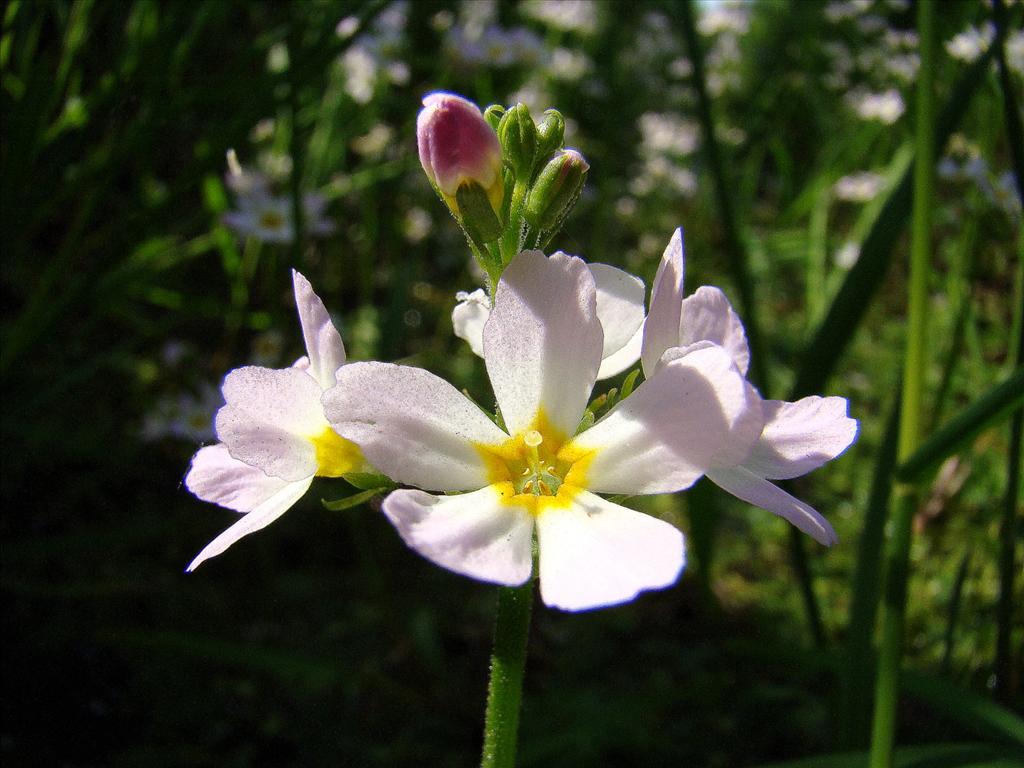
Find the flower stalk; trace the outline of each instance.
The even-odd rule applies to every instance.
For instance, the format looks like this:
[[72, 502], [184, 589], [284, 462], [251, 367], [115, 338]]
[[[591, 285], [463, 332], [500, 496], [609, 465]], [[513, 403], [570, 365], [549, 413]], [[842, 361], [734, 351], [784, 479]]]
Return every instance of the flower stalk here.
[[517, 587], [499, 587], [495, 628], [485, 720], [484, 743], [481, 762], [482, 768], [511, 768], [515, 763], [522, 688], [533, 599], [533, 580], [528, 580], [524, 585]]

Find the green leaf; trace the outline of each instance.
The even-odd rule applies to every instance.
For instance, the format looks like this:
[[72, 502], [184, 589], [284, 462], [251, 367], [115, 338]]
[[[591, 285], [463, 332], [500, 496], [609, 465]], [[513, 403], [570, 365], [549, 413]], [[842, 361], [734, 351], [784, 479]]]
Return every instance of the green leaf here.
[[897, 469], [897, 479], [910, 482], [918, 480], [945, 459], [960, 450], [982, 431], [1000, 422], [1024, 404], [1024, 365], [1016, 369], [1006, 380], [991, 389], [953, 418], [921, 444], [917, 450]]
[[922, 703], [935, 713], [943, 716], [984, 738], [1015, 743], [1019, 749], [1024, 750], [1024, 721], [1020, 716], [989, 699], [940, 678], [904, 669], [902, 676], [902, 686], [906, 694]]
[[620, 401], [625, 399], [632, 393], [640, 374], [640, 368], [637, 368], [628, 374], [621, 387]]
[[367, 490], [383, 488], [394, 488], [395, 484], [386, 476], [382, 474], [369, 472], [353, 472], [342, 475], [342, 478], [351, 485], [361, 490]]
[[330, 511], [342, 511], [360, 505], [378, 495], [386, 492], [391, 489], [385, 485], [381, 487], [370, 489], [344, 498], [332, 501], [321, 499], [323, 506]]
[[843, 743], [852, 746], [865, 744], [869, 733], [875, 669], [872, 645], [881, 590], [886, 522], [889, 518], [890, 504], [899, 428], [900, 397], [896, 395], [875, 464], [865, 517], [858, 544], [847, 633], [847, 665], [845, 672], [841, 726], [843, 730]]

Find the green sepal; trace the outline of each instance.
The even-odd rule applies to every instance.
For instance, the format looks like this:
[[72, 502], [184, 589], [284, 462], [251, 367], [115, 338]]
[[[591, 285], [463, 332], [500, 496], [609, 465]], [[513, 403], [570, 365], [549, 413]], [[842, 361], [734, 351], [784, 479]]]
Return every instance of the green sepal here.
[[499, 104], [492, 104], [486, 108], [483, 114], [485, 120], [493, 130], [497, 131], [502, 118], [505, 113], [505, 107]]
[[596, 419], [595, 413], [588, 408], [584, 413], [575, 433], [577, 435], [587, 430], [595, 423]]
[[641, 371], [638, 367], [628, 374], [621, 387], [621, 393], [619, 399], [620, 402], [628, 397], [634, 389]]
[[342, 478], [351, 485], [358, 489], [365, 490], [396, 487], [394, 483], [386, 476], [378, 473], [368, 472], [353, 472], [342, 475]]
[[385, 493], [391, 489], [388, 487], [380, 487], [363, 491], [341, 499], [330, 501], [321, 498], [322, 505], [329, 511], [342, 511], [363, 504], [378, 495]]
[[481, 243], [489, 243], [498, 239], [503, 233], [503, 229], [496, 215], [486, 192], [479, 184], [473, 181], [469, 181], [460, 185], [456, 193], [456, 199], [462, 224], [472, 239]]
[[533, 172], [534, 161], [537, 151], [537, 128], [527, 107], [520, 102], [502, 116], [497, 132], [503, 151], [503, 160], [513, 171], [518, 181], [528, 182]]
[[554, 109], [547, 109], [544, 114], [543, 120], [537, 125], [537, 150], [536, 163], [538, 172], [552, 154], [563, 148], [565, 121], [560, 112]]
[[526, 203], [524, 212], [526, 220], [535, 231], [555, 233], [577, 202], [584, 185], [589, 167], [581, 155], [570, 149], [552, 158], [541, 171], [533, 185]]

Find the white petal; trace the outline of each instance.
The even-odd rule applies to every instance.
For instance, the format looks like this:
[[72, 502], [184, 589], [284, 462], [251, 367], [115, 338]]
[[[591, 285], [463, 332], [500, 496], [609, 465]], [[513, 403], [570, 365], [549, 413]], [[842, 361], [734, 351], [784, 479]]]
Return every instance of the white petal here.
[[604, 334], [602, 357], [607, 358], [622, 349], [632, 338], [643, 324], [645, 292], [644, 284], [642, 280], [620, 269], [604, 264], [590, 264], [589, 268], [594, 278], [596, 290], [596, 309]]
[[226, 444], [232, 456], [269, 474], [290, 481], [296, 481], [315, 474], [317, 468], [316, 451], [311, 439], [323, 433], [328, 427], [320, 402], [321, 388], [313, 378], [298, 368], [277, 370], [252, 366], [231, 371], [225, 379], [222, 389], [227, 404], [218, 411], [215, 422], [218, 438]]
[[640, 358], [643, 336], [643, 325], [641, 325], [630, 340], [620, 349], [602, 360], [597, 376], [598, 380], [609, 378], [633, 366]]
[[471, 493], [440, 497], [416, 490], [398, 490], [391, 493], [383, 502], [383, 510], [407, 545], [429, 560], [449, 570], [484, 581], [511, 586], [524, 583], [531, 576], [533, 518], [523, 507], [504, 504], [498, 486], [489, 486]]
[[477, 406], [444, 380], [422, 369], [385, 363], [368, 362], [343, 365], [338, 374], [338, 386], [323, 394], [326, 415], [338, 433], [359, 445], [367, 459], [377, 468], [397, 482], [434, 490], [450, 491], [479, 489], [489, 483], [487, 466], [475, 445], [499, 445], [509, 439]]
[[585, 487], [597, 492], [643, 494], [673, 492], [688, 487], [712, 467], [734, 465], [745, 459], [762, 430], [761, 400], [751, 385], [744, 379], [725, 350], [711, 344], [663, 364], [654, 375], [594, 426], [579, 435], [563, 448], [560, 457], [571, 461], [593, 453], [589, 465], [585, 465]]
[[326, 390], [334, 385], [336, 370], [346, 362], [346, 352], [340, 335], [334, 325], [321, 299], [317, 296], [308, 280], [297, 271], [292, 270], [293, 281], [296, 303], [309, 360], [309, 372], [319, 383], [322, 389]]
[[848, 417], [848, 401], [844, 398], [810, 396], [793, 403], [774, 400], [764, 401], [765, 425], [761, 437], [744, 463], [745, 467], [758, 476], [775, 479], [788, 479], [808, 473], [842, 453], [857, 438], [858, 422]]
[[565, 434], [572, 435], [582, 417], [600, 365], [603, 342], [603, 334], [596, 312], [596, 294], [593, 277], [583, 260], [558, 252], [547, 259], [540, 251], [525, 251], [514, 258], [504, 272], [498, 286], [494, 307], [484, 329], [484, 358], [491, 383], [505, 423], [512, 435], [531, 427], [542, 409], [551, 425]]
[[200, 499], [240, 512], [248, 512], [288, 485], [287, 481], [267, 475], [261, 470], [233, 458], [224, 444], [218, 444], [201, 448], [194, 456], [184, 481], [187, 488]]
[[680, 337], [680, 344], [685, 346], [703, 340], [710, 341], [726, 349], [733, 357], [741, 373], [746, 375], [749, 366], [750, 354], [744, 329], [740, 319], [721, 290], [712, 286], [701, 286], [694, 294], [682, 301], [682, 311]]
[[490, 315], [490, 302], [484, 290], [478, 289], [471, 293], [461, 292], [457, 294], [458, 303], [452, 311], [452, 321], [455, 334], [469, 344], [473, 353], [481, 357], [483, 356], [483, 328]]
[[587, 492], [579, 492], [569, 508], [548, 508], [537, 519], [540, 554], [540, 585], [542, 598], [547, 605], [571, 611], [585, 610], [631, 601], [641, 591], [664, 588], [675, 583], [684, 565], [685, 555], [683, 534], [669, 523], [618, 505]]
[[295, 504], [306, 493], [312, 482], [313, 476], [302, 480], [286, 484], [272, 496], [246, 514], [239, 520], [209, 543], [194, 559], [187, 567], [187, 571], [192, 572], [204, 561], [222, 553], [238, 540], [249, 534], [262, 529], [276, 520]]
[[716, 469], [707, 473], [708, 478], [723, 489], [744, 501], [767, 510], [782, 517], [823, 545], [830, 546], [837, 541], [836, 533], [827, 520], [811, 507], [764, 479], [755, 475], [743, 467], [735, 467], [728, 469]]
[[683, 296], [684, 268], [683, 237], [682, 228], [677, 228], [664, 252], [653, 284], [649, 310], [644, 326], [644, 335], [641, 359], [645, 377], [652, 378], [658, 362], [666, 350], [680, 345], [679, 338]]

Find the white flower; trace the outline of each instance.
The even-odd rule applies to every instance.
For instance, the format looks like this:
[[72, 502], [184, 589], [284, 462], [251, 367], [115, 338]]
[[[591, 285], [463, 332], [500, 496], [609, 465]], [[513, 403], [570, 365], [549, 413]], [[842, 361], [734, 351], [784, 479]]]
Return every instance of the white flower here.
[[871, 172], [859, 172], [839, 178], [833, 186], [833, 193], [837, 199], [852, 202], [868, 202], [878, 195], [883, 187], [884, 179], [881, 175]]
[[[853, 442], [857, 433], [857, 422], [847, 416], [847, 400], [839, 397], [806, 397], [794, 403], [772, 400], [763, 401], [763, 430], [749, 455], [734, 463], [720, 462], [706, 470], [708, 478], [725, 490], [743, 500], [779, 515], [821, 543], [829, 545], [836, 541], [836, 535], [829, 523], [814, 509], [774, 485], [768, 479], [790, 479], [807, 473], [839, 455]], [[701, 287], [690, 297], [683, 299], [684, 266], [681, 230], [677, 230], [663, 256], [652, 290], [651, 302], [646, 322], [641, 359], [646, 377], [657, 380], [663, 367], [697, 349], [713, 348], [727, 351], [741, 373], [746, 374], [750, 356], [742, 323], [720, 289], [708, 286]]]
[[833, 257], [834, 262], [836, 266], [842, 269], [851, 269], [858, 260], [860, 255], [860, 245], [855, 241], [846, 241], [836, 252]]
[[[603, 332], [603, 345], [601, 363], [597, 376], [598, 380], [609, 378], [627, 369], [639, 359], [644, 315], [644, 284], [640, 279], [620, 269], [605, 264], [588, 264], [596, 287], [596, 310]], [[471, 293], [459, 292], [456, 297], [459, 301], [451, 315], [455, 334], [467, 342], [476, 355], [484, 357], [484, 327], [491, 313], [489, 298], [481, 288]]]
[[592, 0], [528, 0], [518, 6], [520, 12], [554, 28], [586, 35], [592, 34], [597, 30], [598, 24], [597, 4]]
[[218, 411], [215, 422], [220, 443], [203, 448], [194, 456], [184, 484], [198, 497], [245, 514], [242, 519], [217, 536], [186, 568], [191, 572], [205, 560], [220, 554], [241, 538], [272, 523], [298, 501], [309, 488], [315, 476], [337, 477], [364, 467], [364, 461], [358, 447], [336, 434], [325, 418], [320, 399], [324, 390], [335, 385], [335, 373], [346, 361], [344, 345], [323, 304], [303, 275], [293, 270], [295, 296], [307, 352], [291, 368], [277, 369], [249, 366], [230, 371], [221, 387], [226, 404]]
[[956, 35], [945, 43], [946, 52], [952, 57], [968, 63], [976, 61], [987, 50], [995, 36], [995, 26], [990, 22], [986, 22], [981, 28], [970, 26], [962, 32]]
[[[240, 165], [233, 150], [228, 150], [229, 171], [225, 177], [227, 186], [235, 194], [237, 209], [224, 214], [222, 223], [243, 235], [250, 235], [267, 242], [287, 243], [294, 239], [292, 202], [290, 198], [271, 195], [270, 182], [265, 174], [247, 169]], [[303, 196], [302, 204], [307, 230], [310, 234], [318, 236], [333, 233], [335, 225], [323, 215], [327, 202], [323, 195], [316, 193], [308, 193]], [[285, 156], [290, 170], [291, 159]]]
[[861, 119], [876, 120], [888, 125], [894, 124], [901, 117], [905, 110], [905, 104], [899, 92], [893, 89], [878, 93], [858, 89], [848, 94], [848, 101]]
[[453, 495], [436, 495], [413, 489], [396, 490], [385, 499], [382, 509], [408, 545], [441, 567], [484, 581], [508, 585], [522, 584], [533, 574], [532, 533], [538, 533], [540, 594], [547, 605], [569, 610], [583, 610], [630, 601], [640, 592], [674, 584], [684, 564], [683, 534], [669, 524], [596, 495], [670, 493], [690, 486], [709, 467], [743, 461], [762, 428], [759, 400], [725, 351], [713, 346], [674, 359], [589, 429], [577, 434], [601, 361], [603, 338], [593, 274], [581, 260], [558, 252], [549, 258], [537, 251], [525, 251], [512, 260], [502, 276], [483, 336], [484, 360], [506, 431], [498, 427], [472, 402], [445, 381], [419, 368], [379, 363], [349, 363], [338, 372], [338, 386], [324, 394], [325, 411], [338, 432], [360, 445], [368, 460], [399, 483]]

